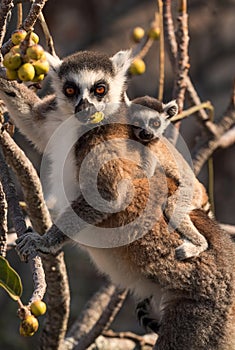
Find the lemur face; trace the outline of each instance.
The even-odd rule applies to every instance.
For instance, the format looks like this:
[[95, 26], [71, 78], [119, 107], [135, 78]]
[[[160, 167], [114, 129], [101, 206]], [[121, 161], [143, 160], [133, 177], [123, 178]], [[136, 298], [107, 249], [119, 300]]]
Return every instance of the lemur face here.
[[170, 118], [177, 114], [178, 108], [176, 102], [172, 101], [166, 104], [165, 105], [156, 99], [146, 96], [133, 100], [129, 109], [129, 117], [131, 121], [131, 125], [133, 126], [133, 131], [136, 137], [141, 141], [146, 143], [156, 139], [160, 138], [163, 134], [170, 122]]
[[89, 117], [97, 111], [101, 111], [108, 115], [116, 111], [125, 91], [126, 74], [131, 62], [130, 55], [130, 51], [121, 51], [110, 58], [104, 54], [93, 52], [83, 51], [85, 52], [79, 52], [66, 58], [56, 66], [52, 75], [55, 90], [57, 95], [58, 105], [67, 116], [75, 114], [81, 123], [85, 123], [89, 121]]

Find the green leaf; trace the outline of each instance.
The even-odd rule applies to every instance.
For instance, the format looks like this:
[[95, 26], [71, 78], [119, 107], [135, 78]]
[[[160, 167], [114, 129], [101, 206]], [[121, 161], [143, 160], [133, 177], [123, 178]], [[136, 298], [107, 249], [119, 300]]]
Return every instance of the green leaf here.
[[0, 287], [4, 288], [8, 293], [11, 297], [11, 298], [15, 300], [19, 299], [22, 294], [22, 284], [20, 276], [17, 273], [9, 264], [7, 260], [1, 256], [0, 257]]

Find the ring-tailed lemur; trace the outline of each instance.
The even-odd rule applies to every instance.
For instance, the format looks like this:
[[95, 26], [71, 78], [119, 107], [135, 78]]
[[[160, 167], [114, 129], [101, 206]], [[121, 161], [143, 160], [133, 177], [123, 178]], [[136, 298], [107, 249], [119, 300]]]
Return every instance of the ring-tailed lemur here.
[[[131, 50], [117, 52], [112, 58], [102, 53], [87, 51], [78, 52], [66, 58], [62, 61], [58, 58], [47, 54], [50, 65], [50, 75], [55, 93], [42, 99], [24, 85], [13, 81], [0, 80], [0, 98], [5, 102], [12, 120], [20, 130], [34, 145], [41, 153], [45, 152], [45, 147], [51, 161], [50, 182], [49, 190], [47, 189], [46, 197], [47, 203], [54, 217], [61, 213], [67, 205], [64, 194], [64, 187], [66, 192], [66, 197], [70, 202], [75, 199], [79, 192], [75, 175], [76, 171], [73, 147], [83, 126], [89, 122], [96, 111], [102, 112], [105, 116], [109, 116], [116, 111], [123, 100], [126, 88], [126, 74], [131, 62]], [[64, 186], [58, 185], [58, 169], [61, 165], [66, 152], [67, 152], [63, 175]], [[52, 134], [56, 135], [53, 143]]]
[[[191, 222], [189, 214], [191, 210], [208, 207], [208, 198], [205, 192], [204, 186], [199, 183], [190, 167], [179, 153], [163, 135], [163, 134], [170, 122], [170, 119], [178, 113], [178, 106], [174, 100], [166, 104], [162, 103], [156, 99], [146, 96], [133, 99], [129, 111], [129, 115], [135, 136], [147, 147], [143, 148], [145, 154], [143, 157], [145, 160], [144, 168], [149, 176], [153, 176], [156, 166], [156, 161], [160, 162], [160, 165], [163, 169], [167, 177], [172, 178], [177, 182], [177, 190], [169, 196], [164, 212], [173, 227], [177, 229], [184, 239], [184, 243], [179, 247], [176, 248], [176, 257], [181, 260], [198, 255], [208, 248], [207, 241]], [[150, 148], [154, 153], [156, 158], [148, 156]]]
[[[161, 212], [168, 190], [177, 189], [177, 183], [171, 186], [171, 177], [167, 182], [165, 173], [158, 168], [150, 179], [145, 176], [140, 165], [125, 157], [128, 152], [133, 155], [133, 160], [142, 160], [141, 154], [134, 147], [130, 153], [128, 141], [134, 136], [132, 126], [118, 123], [114, 125], [106, 125], [93, 129], [76, 142], [74, 151], [76, 163], [68, 169], [76, 171], [71, 181], [79, 182], [79, 171], [86, 156], [92, 153], [90, 167], [91, 171], [99, 162], [106, 161], [100, 169], [97, 180], [97, 186], [102, 196], [108, 202], [114, 202], [125, 197], [132, 188], [129, 204], [121, 210], [112, 213], [92, 208], [82, 195], [78, 195], [76, 199], [70, 198], [74, 212], [78, 215], [75, 221], [70, 209], [64, 209], [64, 203], [60, 203], [62, 207], [56, 222], [43, 237], [35, 233], [27, 234], [18, 240], [18, 249], [22, 257], [26, 259], [35, 250], [52, 253], [58, 251], [68, 239], [66, 233], [76, 236], [89, 223], [93, 235], [99, 227], [104, 234], [107, 228], [131, 227], [133, 232], [125, 231], [127, 238], [132, 234], [137, 239], [123, 246], [107, 248], [84, 246], [99, 269], [108, 275], [114, 283], [132, 290], [141, 297], [153, 296], [158, 312], [160, 324], [159, 337], [156, 345], [158, 350], [186, 350], [190, 349], [205, 350], [226, 350], [235, 343], [234, 324], [234, 250], [230, 238], [212, 221], [201, 210], [190, 213], [192, 221], [198, 229], [210, 241], [210, 248], [198, 257], [185, 262], [175, 259], [175, 248], [181, 243], [178, 232], [169, 231], [169, 226]], [[45, 147], [46, 137], [66, 119], [71, 116], [71, 105], [75, 107], [76, 94], [73, 87], [69, 86], [65, 93], [72, 94], [73, 98], [67, 97], [61, 90], [59, 97], [48, 97], [43, 103], [26, 89], [14, 83], [5, 82], [0, 79], [1, 96], [6, 103], [15, 121], [20, 128], [42, 151]], [[61, 147], [57, 144], [52, 155], [59, 157], [59, 152], [66, 144], [66, 139], [76, 134], [76, 122], [71, 134], [61, 133]], [[69, 73], [69, 65], [65, 63], [61, 78], [58, 74], [60, 65], [55, 68], [59, 88]], [[115, 59], [112, 63], [125, 82], [125, 63], [114, 64]], [[114, 142], [113, 159], [109, 159], [110, 148], [106, 142], [122, 138], [124, 143]], [[89, 81], [94, 65], [84, 69], [83, 73], [87, 72]], [[89, 108], [82, 114], [83, 122], [89, 120]], [[85, 99], [95, 91], [83, 86], [82, 90], [87, 93]], [[145, 234], [138, 238], [137, 231], [143, 230]], [[150, 200], [150, 210], [144, 212]], [[66, 102], [70, 111], [66, 115]], [[105, 72], [104, 77], [113, 77]], [[125, 182], [130, 179], [132, 186]], [[103, 239], [100, 234], [96, 240]], [[72, 73], [78, 68], [76, 64]], [[48, 121], [48, 116], [53, 118]]]

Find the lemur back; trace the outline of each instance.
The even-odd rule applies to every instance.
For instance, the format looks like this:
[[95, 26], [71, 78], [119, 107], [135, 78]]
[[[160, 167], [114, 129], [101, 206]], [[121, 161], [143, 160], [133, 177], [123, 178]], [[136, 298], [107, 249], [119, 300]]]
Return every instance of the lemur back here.
[[[204, 187], [196, 178], [192, 170], [181, 154], [176, 149], [163, 135], [169, 123], [170, 118], [177, 114], [178, 108], [175, 101], [171, 101], [165, 105], [159, 101], [151, 97], [145, 96], [133, 100], [129, 110], [129, 117], [132, 123], [135, 136], [144, 146], [147, 171], [151, 177], [158, 166], [162, 167], [165, 173], [167, 178], [173, 179], [177, 186], [176, 190], [171, 192], [164, 210], [164, 212], [171, 225], [179, 231], [185, 239], [183, 244], [176, 248], [176, 254], [179, 259], [183, 259], [198, 255], [208, 247], [206, 239], [201, 234], [192, 223], [189, 216], [189, 212], [193, 209], [197, 209], [207, 208], [208, 204], [208, 199]], [[156, 157], [154, 163], [154, 157], [149, 157], [150, 150]], [[155, 163], [157, 159], [158, 164]]]

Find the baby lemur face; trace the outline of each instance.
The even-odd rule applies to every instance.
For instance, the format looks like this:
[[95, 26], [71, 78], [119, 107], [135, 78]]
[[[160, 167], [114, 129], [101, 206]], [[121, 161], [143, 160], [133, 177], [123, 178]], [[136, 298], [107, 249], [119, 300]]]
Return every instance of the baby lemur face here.
[[178, 107], [175, 101], [170, 101], [168, 104], [164, 104], [157, 100], [148, 96], [143, 97], [137, 98], [132, 101], [129, 112], [132, 126], [133, 126], [133, 130], [136, 137], [143, 142], [147, 143], [162, 136], [165, 130], [169, 124], [172, 117], [178, 113]]
[[66, 58], [61, 62], [53, 64], [53, 60], [50, 62], [52, 66], [52, 77], [57, 99], [58, 106], [62, 110], [66, 117], [76, 114], [77, 118], [83, 123], [89, 122], [89, 117], [97, 111], [101, 111], [105, 114], [109, 115], [116, 111], [120, 102], [123, 98], [125, 87], [126, 74], [131, 62], [130, 55], [130, 51], [121, 51], [110, 58], [104, 54], [100, 53], [84, 51], [76, 53]]

